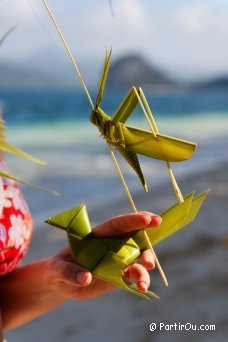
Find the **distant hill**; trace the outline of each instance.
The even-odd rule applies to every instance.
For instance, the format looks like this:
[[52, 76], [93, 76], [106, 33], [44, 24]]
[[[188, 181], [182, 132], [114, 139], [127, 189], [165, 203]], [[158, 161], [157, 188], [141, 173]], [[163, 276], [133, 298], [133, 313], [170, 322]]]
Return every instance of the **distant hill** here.
[[228, 88], [228, 76], [221, 76], [208, 81], [198, 83], [193, 85], [193, 88], [201, 89], [206, 90], [223, 90], [221, 89], [227, 90]]
[[[54, 56], [47, 56], [39, 61], [37, 56], [33, 61], [33, 64], [29, 63], [18, 64], [14, 64], [7, 61], [0, 61], [0, 89], [33, 89], [31, 90], [47, 89], [70, 90], [81, 89], [81, 86], [69, 60], [52, 60]], [[97, 86], [97, 75], [99, 68], [94, 71], [92, 63], [86, 61], [80, 68], [82, 73], [86, 80], [88, 86], [92, 88]]]
[[40, 73], [25, 67], [18, 66], [12, 65], [6, 62], [0, 62], [0, 88], [3, 89], [12, 89], [10, 88], [21, 89], [25, 88], [28, 89], [32, 88], [35, 89], [45, 88], [49, 85], [53, 85], [56, 83], [44, 74], [46, 73]]
[[122, 57], [111, 63], [110, 69], [107, 82], [107, 86], [110, 88], [130, 88], [132, 85], [145, 87], [149, 86], [155, 88], [160, 88], [169, 87], [175, 83], [158, 68], [154, 66], [149, 64], [144, 58], [137, 54], [131, 54]]
[[[123, 88], [128, 90], [132, 85], [139, 86], [153, 90], [168, 90], [172, 89], [179, 90], [213, 90], [228, 89], [228, 75], [215, 78], [208, 81], [193, 83], [183, 82], [179, 82], [169, 76], [159, 68], [149, 62], [141, 56], [137, 54], [129, 54], [112, 61], [107, 81], [107, 87], [117, 89]], [[69, 61], [59, 58], [53, 59], [53, 55], [47, 54], [45, 58], [37, 56], [34, 63], [34, 68], [29, 62], [22, 65], [16, 65], [4, 60], [0, 60], [0, 89], [56, 89], [61, 90], [74, 89], [81, 89], [81, 86]], [[97, 61], [84, 60], [80, 65], [81, 72], [86, 82], [89, 89], [97, 89], [99, 76], [99, 66], [103, 62]]]
[[10, 65], [10, 63], [2, 62], [0, 64], [0, 88], [6, 89], [9, 88], [36, 88], [34, 89], [46, 87], [45, 86], [46, 82], [49, 81], [45, 74], [36, 73], [35, 71], [24, 68], [18, 67], [14, 65]]

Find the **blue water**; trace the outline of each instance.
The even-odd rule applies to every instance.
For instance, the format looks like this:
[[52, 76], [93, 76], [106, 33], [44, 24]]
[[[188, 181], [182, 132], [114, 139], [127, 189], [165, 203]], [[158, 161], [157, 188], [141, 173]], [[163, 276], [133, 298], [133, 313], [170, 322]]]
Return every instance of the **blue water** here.
[[[0, 97], [3, 101], [8, 123], [14, 125], [20, 124], [21, 125], [31, 123], [38, 123], [42, 122], [46, 123], [62, 121], [83, 120], [88, 120], [90, 108], [84, 93], [76, 91], [45, 91], [35, 92], [21, 91], [7, 92], [0, 91]], [[216, 114], [228, 115], [228, 91], [194, 91], [190, 92], [186, 91], [181, 92], [159, 93], [146, 94], [150, 105], [157, 118], [162, 117], [167, 117], [175, 119], [179, 117], [203, 115], [207, 116]], [[109, 114], [114, 113], [125, 94], [122, 92], [116, 92], [106, 91], [103, 102], [103, 106]], [[141, 114], [139, 110], [136, 110], [134, 116], [139, 117]], [[94, 93], [92, 97], [96, 98]]]
[[[105, 202], [111, 203], [121, 197], [125, 196], [105, 143], [99, 136], [98, 129], [89, 122], [90, 108], [84, 93], [79, 92], [1, 92], [0, 97], [3, 103], [4, 117], [7, 124], [7, 140], [49, 163], [45, 168], [14, 157], [7, 157], [8, 163], [13, 173], [36, 184], [50, 188], [61, 193], [61, 199], [54, 199], [47, 195], [39, 194], [27, 188], [24, 190], [28, 197], [34, 215], [39, 221], [44, 219], [54, 212], [85, 201], [90, 209], [101, 206]], [[228, 92], [178, 92], [146, 94], [160, 132], [197, 142], [198, 150], [190, 160], [172, 165], [175, 174], [180, 181], [182, 176], [208, 169], [228, 161]], [[143, 171], [151, 191], [160, 183], [169, 182], [165, 163], [139, 156]], [[112, 93], [107, 91], [104, 96], [103, 107], [107, 113], [112, 115], [124, 96], [124, 93]], [[137, 178], [125, 162], [118, 158], [128, 184], [133, 194], [137, 191], [143, 191]], [[141, 111], [137, 109], [129, 121], [134, 126], [147, 127]]]

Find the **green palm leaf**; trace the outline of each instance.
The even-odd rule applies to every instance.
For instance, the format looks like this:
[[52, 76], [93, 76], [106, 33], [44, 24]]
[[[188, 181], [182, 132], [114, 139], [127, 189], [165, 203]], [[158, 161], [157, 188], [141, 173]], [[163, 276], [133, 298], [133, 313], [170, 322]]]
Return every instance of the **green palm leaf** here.
[[107, 77], [109, 69], [111, 56], [112, 50], [110, 50], [108, 54], [106, 50], [106, 54], [105, 59], [101, 76], [100, 82], [99, 89], [96, 101], [96, 109], [99, 106], [102, 100]]
[[146, 192], [148, 192], [148, 189], [147, 184], [144, 178], [139, 161], [136, 153], [131, 152], [122, 148], [118, 146], [117, 149], [122, 156], [130, 166], [131, 166], [138, 176]]
[[12, 145], [5, 140], [5, 128], [4, 121], [0, 112], [0, 150], [4, 151], [2, 152], [7, 152], [13, 154], [31, 161], [39, 164], [43, 165], [47, 164], [44, 161], [40, 160], [37, 158], [32, 156], [18, 148]]
[[10, 179], [20, 183], [24, 185], [30, 186], [31, 187], [37, 190], [43, 191], [49, 193], [53, 195], [58, 195], [60, 194], [56, 192], [39, 186], [35, 185], [23, 180], [22, 179], [11, 174], [3, 170], [0, 170], [0, 175], [1, 177]]

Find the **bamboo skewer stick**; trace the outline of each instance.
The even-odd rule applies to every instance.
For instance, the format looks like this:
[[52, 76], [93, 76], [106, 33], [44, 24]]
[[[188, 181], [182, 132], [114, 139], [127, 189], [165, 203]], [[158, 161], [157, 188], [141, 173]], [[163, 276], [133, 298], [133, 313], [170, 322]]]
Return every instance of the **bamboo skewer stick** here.
[[92, 109], [94, 109], [94, 105], [89, 93], [89, 92], [86, 86], [83, 78], [76, 63], [74, 58], [68, 45], [63, 35], [57, 22], [48, 5], [46, 1], [47, 0], [43, 0], [43, 2], [54, 24], [60, 37], [67, 52], [70, 59], [79, 79], [86, 94]]
[[[127, 185], [122, 173], [122, 172], [117, 161], [114, 153], [109, 143], [107, 141], [108, 148], [111, 156], [115, 165], [117, 171], [121, 180], [123, 186], [128, 198], [134, 212], [136, 213], [138, 212], [134, 202]], [[144, 234], [148, 249], [150, 249], [151, 250], [158, 268], [160, 274], [165, 285], [168, 286], [168, 282], [160, 263], [153, 248], [153, 247], [150, 242], [149, 238], [145, 229], [143, 229]]]
[[126, 183], [119, 165], [117, 161], [113, 151], [109, 143], [106, 140], [108, 148], [111, 156], [114, 163], [119, 176], [121, 180], [123, 186], [133, 210], [133, 212], [137, 213], [138, 212], [132, 197]]

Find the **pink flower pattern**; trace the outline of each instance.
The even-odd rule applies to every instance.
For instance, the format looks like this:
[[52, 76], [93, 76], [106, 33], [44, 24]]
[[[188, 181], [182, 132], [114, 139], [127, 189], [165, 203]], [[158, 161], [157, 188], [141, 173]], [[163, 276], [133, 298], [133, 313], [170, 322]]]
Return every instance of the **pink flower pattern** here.
[[[18, 186], [15, 182], [11, 180], [3, 179], [3, 194], [2, 213], [0, 219], [0, 275], [2, 275], [12, 271], [21, 260], [24, 256], [28, 248], [31, 239], [33, 227], [33, 222], [26, 203], [20, 190]], [[0, 166], [3, 170], [3, 166], [0, 160]]]

